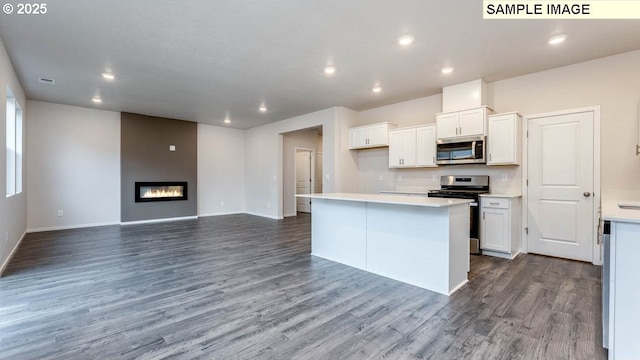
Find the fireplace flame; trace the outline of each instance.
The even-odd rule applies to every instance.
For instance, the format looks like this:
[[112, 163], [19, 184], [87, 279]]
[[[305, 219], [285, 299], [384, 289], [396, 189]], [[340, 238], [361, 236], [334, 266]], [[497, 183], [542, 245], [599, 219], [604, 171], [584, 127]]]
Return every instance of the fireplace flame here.
[[150, 198], [173, 197], [182, 197], [183, 193], [181, 187], [178, 188], [180, 189], [171, 189], [163, 188], [151, 189], [147, 189], [144, 193], [142, 197], [145, 198]]

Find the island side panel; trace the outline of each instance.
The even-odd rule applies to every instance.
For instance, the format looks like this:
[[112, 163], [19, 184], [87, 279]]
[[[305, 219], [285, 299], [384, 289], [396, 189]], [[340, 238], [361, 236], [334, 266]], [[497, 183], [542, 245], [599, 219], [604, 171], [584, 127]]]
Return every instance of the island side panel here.
[[449, 247], [449, 207], [430, 207], [384, 204], [367, 203], [367, 270], [374, 273], [447, 295], [450, 293], [449, 284]]
[[366, 203], [361, 202], [319, 199], [312, 200], [312, 243], [311, 250], [313, 255], [361, 269], [366, 269]]
[[449, 209], [449, 265], [449, 295], [468, 282], [468, 273], [470, 265], [469, 231], [470, 225], [470, 215], [469, 204], [448, 207]]

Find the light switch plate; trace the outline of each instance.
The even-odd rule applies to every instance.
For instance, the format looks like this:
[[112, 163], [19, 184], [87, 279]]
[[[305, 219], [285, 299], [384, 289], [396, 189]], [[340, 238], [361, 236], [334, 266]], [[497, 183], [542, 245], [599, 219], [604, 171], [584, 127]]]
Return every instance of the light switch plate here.
[[169, 148], [170, 151], [176, 151], [176, 146], [174, 145], [170, 145]]

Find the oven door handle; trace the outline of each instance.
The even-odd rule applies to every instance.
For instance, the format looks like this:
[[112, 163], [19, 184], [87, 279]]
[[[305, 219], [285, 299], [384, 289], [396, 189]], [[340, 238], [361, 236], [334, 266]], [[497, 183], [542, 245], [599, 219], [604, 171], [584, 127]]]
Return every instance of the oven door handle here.
[[478, 207], [478, 202], [473, 202], [469, 204], [471, 207]]

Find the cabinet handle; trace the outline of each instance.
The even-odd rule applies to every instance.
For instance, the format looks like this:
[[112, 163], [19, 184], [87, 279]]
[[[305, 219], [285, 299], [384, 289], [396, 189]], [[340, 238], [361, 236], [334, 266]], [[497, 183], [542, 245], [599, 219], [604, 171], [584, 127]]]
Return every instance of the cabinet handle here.
[[493, 160], [492, 159], [492, 154], [489, 154], [489, 161]]
[[483, 214], [482, 219], [485, 220], [485, 213], [483, 210]]
[[434, 155], [433, 160], [433, 164], [437, 163], [436, 162], [436, 159]]
[[491, 202], [488, 204], [493, 205], [501, 205], [499, 203], [495, 202]]

